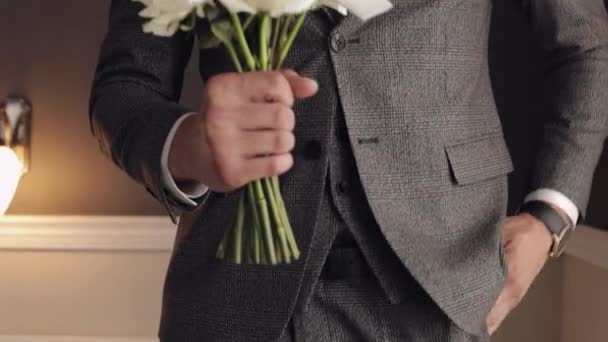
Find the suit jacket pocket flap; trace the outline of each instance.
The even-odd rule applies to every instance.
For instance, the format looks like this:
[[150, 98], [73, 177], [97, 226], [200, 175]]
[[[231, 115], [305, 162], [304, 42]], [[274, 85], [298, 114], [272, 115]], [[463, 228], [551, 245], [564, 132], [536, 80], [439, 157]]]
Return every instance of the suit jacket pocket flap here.
[[464, 185], [469, 184], [507, 174], [513, 171], [513, 164], [504, 139], [502, 135], [497, 135], [448, 146], [445, 148], [448, 158], [452, 174], [457, 184]]

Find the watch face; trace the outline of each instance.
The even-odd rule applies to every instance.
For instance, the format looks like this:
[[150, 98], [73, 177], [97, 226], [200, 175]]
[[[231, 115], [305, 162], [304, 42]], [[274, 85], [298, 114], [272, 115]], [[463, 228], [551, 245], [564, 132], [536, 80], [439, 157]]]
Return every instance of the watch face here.
[[565, 251], [567, 243], [573, 231], [572, 227], [568, 226], [567, 225], [557, 237], [556, 242], [556, 246], [554, 254], [555, 258], [559, 256]]

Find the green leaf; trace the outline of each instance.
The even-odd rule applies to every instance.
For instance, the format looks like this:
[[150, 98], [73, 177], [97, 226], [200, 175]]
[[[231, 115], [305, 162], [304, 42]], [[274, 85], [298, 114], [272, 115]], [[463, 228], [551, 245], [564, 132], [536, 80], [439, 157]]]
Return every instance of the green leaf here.
[[211, 23], [211, 30], [214, 36], [221, 42], [225, 44], [231, 44], [232, 40], [235, 36], [235, 30], [230, 20], [218, 20]]
[[200, 39], [199, 46], [200, 49], [212, 49], [216, 48], [220, 46], [222, 42], [216, 37], [210, 34], [208, 38], [204, 39]]
[[197, 18], [195, 12], [192, 12], [189, 16], [184, 19], [180, 25], [180, 30], [185, 31], [190, 31], [194, 29], [196, 25]]
[[205, 5], [204, 9], [205, 13], [205, 17], [211, 22], [212, 22], [218, 19], [222, 14], [222, 12], [220, 8], [214, 4], [210, 3]]
[[247, 31], [247, 30], [252, 23], [253, 23], [256, 16], [257, 15], [251, 14], [249, 14], [249, 15], [245, 21], [243, 25], [243, 31]]
[[211, 49], [219, 47], [221, 45], [221, 41], [215, 36], [211, 30], [211, 27], [209, 22], [205, 20], [200, 20], [197, 25], [196, 28], [198, 36], [199, 48], [202, 49]]

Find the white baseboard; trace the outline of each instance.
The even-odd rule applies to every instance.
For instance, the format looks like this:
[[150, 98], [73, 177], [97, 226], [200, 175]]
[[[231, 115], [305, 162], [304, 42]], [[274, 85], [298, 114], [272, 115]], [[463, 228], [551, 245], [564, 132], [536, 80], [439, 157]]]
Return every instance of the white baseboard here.
[[[8, 216], [0, 218], [0, 250], [32, 250], [55, 251], [160, 251], [167, 252], [172, 249], [176, 228], [170, 221], [168, 217], [157, 216]], [[608, 232], [580, 225], [569, 243], [566, 254], [579, 258], [585, 261], [608, 270]]]
[[7, 216], [0, 218], [0, 250], [33, 250], [56, 251], [171, 251], [174, 240], [176, 229], [168, 217], [129, 216], [127, 217], [109, 216]]
[[99, 337], [55, 336], [31, 336], [15, 335], [17, 336], [0, 335], [0, 342], [159, 342], [158, 338], [148, 337], [150, 338], [126, 337]]

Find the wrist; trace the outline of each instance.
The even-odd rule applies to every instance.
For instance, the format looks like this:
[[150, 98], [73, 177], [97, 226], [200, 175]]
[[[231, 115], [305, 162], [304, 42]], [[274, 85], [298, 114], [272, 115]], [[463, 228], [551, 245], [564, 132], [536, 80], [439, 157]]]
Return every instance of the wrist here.
[[563, 211], [551, 204], [543, 201], [531, 201], [525, 203], [520, 210], [520, 213], [529, 215], [542, 222], [546, 232], [551, 236], [552, 240], [549, 255], [554, 258], [559, 257], [565, 249], [566, 244], [574, 228], [574, 226], [572, 222]]
[[526, 221], [526, 226], [530, 227], [530, 229], [534, 235], [538, 237], [537, 240], [538, 240], [539, 248], [548, 254], [550, 254], [554, 241], [553, 236], [549, 228], [543, 221], [527, 212], [522, 212], [517, 215]]
[[174, 180], [179, 184], [183, 184], [196, 183], [200, 182], [195, 174], [193, 162], [197, 159], [192, 157], [199, 155], [200, 143], [201, 142], [199, 130], [197, 128], [196, 115], [192, 115], [184, 120], [178, 128], [170, 148], [168, 159], [168, 165], [169, 171]]

